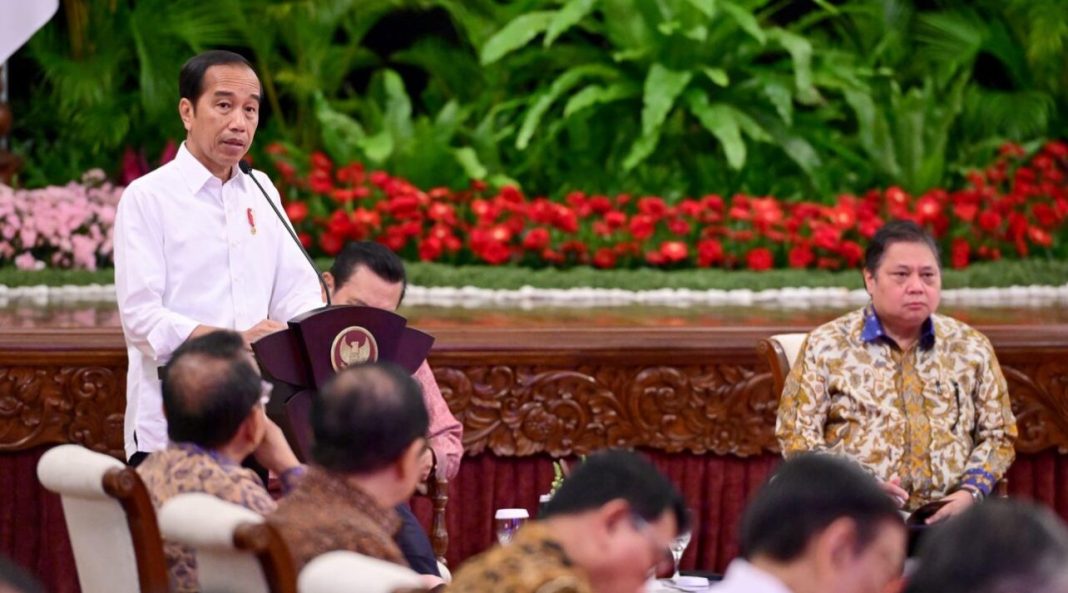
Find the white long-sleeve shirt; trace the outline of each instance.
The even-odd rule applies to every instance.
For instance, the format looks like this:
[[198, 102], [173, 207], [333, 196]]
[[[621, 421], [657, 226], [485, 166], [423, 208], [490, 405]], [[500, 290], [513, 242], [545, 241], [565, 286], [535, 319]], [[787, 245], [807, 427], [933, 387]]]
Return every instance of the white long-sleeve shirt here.
[[[127, 403], [124, 432], [127, 457], [138, 451], [150, 452], [164, 448], [167, 443], [166, 421], [163, 414], [158, 369], [200, 324], [243, 331], [266, 318], [283, 322], [322, 305], [318, 279], [255, 184], [235, 166], [232, 177], [225, 183], [210, 173], [182, 144], [174, 160], [129, 184], [119, 202], [115, 224], [115, 280], [119, 312], [128, 349]], [[253, 172], [281, 211], [279, 194], [265, 174]]]

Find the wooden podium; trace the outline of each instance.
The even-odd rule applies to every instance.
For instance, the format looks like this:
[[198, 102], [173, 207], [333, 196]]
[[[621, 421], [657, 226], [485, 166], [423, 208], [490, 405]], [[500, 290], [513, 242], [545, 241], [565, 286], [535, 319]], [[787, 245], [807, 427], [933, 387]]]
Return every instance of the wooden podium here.
[[307, 461], [312, 441], [309, 419], [311, 404], [319, 389], [330, 377], [349, 365], [379, 361], [390, 361], [414, 373], [425, 360], [434, 341], [430, 335], [408, 327], [404, 317], [386, 310], [361, 306], [332, 306], [311, 311], [290, 321], [288, 329], [271, 334], [255, 342], [253, 349], [264, 377], [275, 386], [267, 409], [268, 415], [281, 427], [298, 458]]

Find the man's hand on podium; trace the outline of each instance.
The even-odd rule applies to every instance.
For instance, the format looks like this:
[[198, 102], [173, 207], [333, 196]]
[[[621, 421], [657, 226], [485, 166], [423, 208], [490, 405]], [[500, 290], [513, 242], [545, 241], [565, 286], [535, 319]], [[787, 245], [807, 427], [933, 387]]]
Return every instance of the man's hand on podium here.
[[286, 324], [275, 320], [265, 319], [259, 322], [252, 327], [242, 332], [241, 333], [245, 341], [245, 345], [247, 349], [251, 350], [251, 343], [267, 335], [286, 329]]

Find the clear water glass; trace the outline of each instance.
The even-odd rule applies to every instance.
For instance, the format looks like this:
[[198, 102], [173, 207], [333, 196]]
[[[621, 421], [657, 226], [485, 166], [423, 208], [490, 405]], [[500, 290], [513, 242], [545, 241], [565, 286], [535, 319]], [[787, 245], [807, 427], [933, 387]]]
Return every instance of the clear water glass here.
[[498, 509], [495, 514], [495, 531], [498, 542], [502, 545], [508, 544], [512, 539], [514, 535], [530, 516], [526, 509], [513, 509]]
[[674, 562], [675, 571], [671, 579], [676, 580], [680, 577], [679, 568], [679, 564], [684, 553], [690, 542], [692, 533], [688, 531], [677, 536], [673, 541], [670, 547]]

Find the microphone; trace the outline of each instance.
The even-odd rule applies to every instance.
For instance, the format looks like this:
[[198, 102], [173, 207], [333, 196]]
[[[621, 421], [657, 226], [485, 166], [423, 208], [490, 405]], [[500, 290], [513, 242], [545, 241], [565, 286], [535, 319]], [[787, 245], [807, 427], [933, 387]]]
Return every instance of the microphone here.
[[284, 216], [252, 173], [252, 167], [246, 160], [239, 160], [238, 165], [241, 172], [249, 176], [262, 193], [265, 199], [313, 270], [326, 296], [326, 305], [331, 307], [332, 301], [330, 292], [318, 268], [304, 247]]

